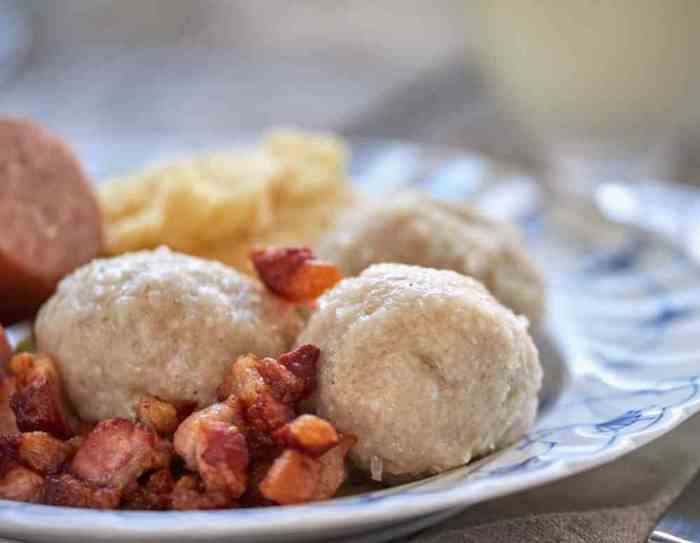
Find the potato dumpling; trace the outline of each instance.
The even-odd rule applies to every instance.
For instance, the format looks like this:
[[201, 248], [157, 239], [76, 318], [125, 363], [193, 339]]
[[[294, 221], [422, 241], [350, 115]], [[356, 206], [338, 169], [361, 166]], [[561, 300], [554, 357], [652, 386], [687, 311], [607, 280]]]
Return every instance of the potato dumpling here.
[[401, 263], [450, 270], [475, 278], [482, 282], [497, 299], [516, 313], [527, 317], [534, 326], [541, 320], [545, 302], [544, 284], [540, 271], [524, 250], [519, 232], [510, 224], [489, 218], [469, 207], [432, 200], [428, 195], [415, 191], [403, 191], [386, 197], [380, 202], [351, 210], [337, 222], [336, 227], [321, 242], [317, 252], [319, 256], [336, 264], [344, 275], [357, 275], [372, 264], [387, 262]]
[[41, 309], [35, 327], [38, 350], [51, 355], [57, 363], [69, 397], [82, 419], [92, 421], [113, 417], [134, 417], [138, 403], [145, 396], [153, 396], [169, 402], [184, 401], [196, 403], [201, 409], [216, 400], [216, 390], [233, 360], [246, 353], [277, 357], [288, 350], [302, 326], [302, 321], [295, 307], [268, 293], [259, 282], [224, 265], [160, 248], [154, 251], [144, 251], [93, 261], [62, 280], [57, 291]]
[[478, 281], [453, 272], [395, 264], [380, 264], [370, 267], [357, 277], [345, 279], [319, 299], [318, 307], [297, 342], [317, 345], [320, 349], [317, 391], [312, 402], [318, 415], [330, 421], [340, 431], [355, 435], [358, 440], [350, 454], [356, 465], [379, 480], [401, 481], [453, 468], [516, 441], [530, 428], [535, 418], [542, 375], [537, 350], [528, 332], [526, 320], [498, 303]]

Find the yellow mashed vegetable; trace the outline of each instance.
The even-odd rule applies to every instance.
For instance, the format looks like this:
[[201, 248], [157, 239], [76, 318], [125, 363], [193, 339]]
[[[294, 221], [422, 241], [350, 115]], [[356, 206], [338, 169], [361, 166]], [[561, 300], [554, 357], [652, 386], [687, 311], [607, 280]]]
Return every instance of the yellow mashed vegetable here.
[[312, 246], [329, 227], [342, 209], [352, 204], [355, 199], [347, 174], [348, 151], [340, 140], [329, 136], [291, 131], [277, 131], [266, 137], [260, 145], [252, 148], [202, 154], [154, 166], [125, 178], [111, 180], [100, 188], [100, 198], [105, 224], [107, 254], [112, 255], [164, 245], [183, 252], [221, 261], [244, 271], [251, 271], [247, 256], [254, 245], [304, 244]]

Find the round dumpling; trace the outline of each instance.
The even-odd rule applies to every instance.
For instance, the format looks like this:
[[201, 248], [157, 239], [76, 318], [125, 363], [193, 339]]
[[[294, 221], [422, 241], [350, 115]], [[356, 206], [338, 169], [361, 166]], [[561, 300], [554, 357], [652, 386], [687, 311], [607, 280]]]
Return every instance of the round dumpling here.
[[385, 262], [401, 263], [454, 271], [477, 279], [483, 283], [498, 300], [518, 314], [525, 315], [533, 325], [538, 324], [544, 309], [544, 287], [540, 272], [523, 249], [519, 233], [509, 224], [488, 218], [471, 208], [431, 200], [428, 195], [412, 191], [405, 191], [377, 204], [357, 207], [340, 220], [335, 229], [323, 239], [317, 251], [320, 256], [335, 263], [346, 276], [357, 275], [370, 265]]
[[405, 480], [459, 466], [518, 439], [531, 426], [535, 418], [542, 373], [536, 348], [528, 332], [527, 319], [517, 316], [495, 300], [479, 282], [454, 272], [394, 264], [373, 265], [357, 277], [345, 279], [319, 299], [318, 307], [297, 342], [312, 343], [320, 347], [318, 386], [313, 402], [316, 411], [342, 431], [354, 434], [359, 440], [350, 454], [357, 465], [377, 479]]
[[194, 402], [201, 408], [215, 401], [215, 392], [231, 362], [239, 355], [251, 352], [261, 356], [276, 356], [288, 350], [303, 324], [295, 308], [272, 296], [256, 281], [224, 265], [159, 248], [154, 251], [135, 252], [112, 258], [95, 260], [62, 280], [56, 292], [41, 309], [36, 322], [37, 349], [53, 356], [58, 364], [69, 397], [82, 419], [94, 421], [116, 416], [133, 417], [139, 400], [146, 394], [168, 401]]

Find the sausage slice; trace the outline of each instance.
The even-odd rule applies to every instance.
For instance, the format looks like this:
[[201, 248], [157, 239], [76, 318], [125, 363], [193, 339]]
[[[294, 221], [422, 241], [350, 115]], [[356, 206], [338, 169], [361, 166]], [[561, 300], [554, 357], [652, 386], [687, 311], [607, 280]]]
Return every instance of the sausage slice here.
[[102, 241], [100, 210], [90, 183], [73, 153], [58, 137], [28, 120], [0, 118], [0, 233], [0, 322], [6, 324], [32, 315], [43, 301], [50, 296], [60, 278], [95, 257], [100, 250]]

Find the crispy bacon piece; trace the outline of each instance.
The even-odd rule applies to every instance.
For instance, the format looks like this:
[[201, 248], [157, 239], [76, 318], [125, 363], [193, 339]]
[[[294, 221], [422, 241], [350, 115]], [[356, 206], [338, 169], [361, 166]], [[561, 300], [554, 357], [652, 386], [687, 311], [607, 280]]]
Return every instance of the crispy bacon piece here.
[[147, 471], [169, 466], [171, 454], [165, 445], [151, 429], [124, 419], [115, 418], [101, 421], [85, 439], [73, 458], [70, 468], [71, 472], [80, 479], [98, 486], [109, 486], [121, 489]]
[[229, 383], [231, 392], [237, 396], [247, 406], [252, 405], [261, 394], [269, 393], [275, 399], [286, 404], [292, 404], [302, 398], [305, 388], [305, 384], [302, 378], [297, 377], [293, 372], [272, 358], [260, 358], [251, 354], [239, 357], [232, 365], [231, 376], [225, 383]]
[[4, 467], [0, 472], [0, 499], [28, 502], [36, 502], [40, 500], [41, 495], [44, 482], [44, 478], [30, 469], [15, 462], [6, 462]]
[[0, 435], [0, 498], [9, 500], [33, 502], [38, 501], [44, 481], [43, 477], [20, 463], [19, 458], [19, 450], [21, 438], [19, 435]]
[[13, 352], [2, 325], [0, 325], [0, 376], [4, 375], [6, 365], [12, 356]]
[[137, 407], [138, 420], [147, 426], [152, 427], [158, 434], [167, 435], [174, 433], [177, 428], [179, 423], [177, 410], [174, 405], [151, 396], [145, 396], [140, 401]]
[[15, 377], [16, 389], [10, 400], [11, 407], [14, 412], [19, 430], [23, 432], [36, 431], [47, 432], [60, 439], [67, 439], [76, 433], [77, 424], [69, 409], [65, 400], [59, 375], [54, 363], [48, 356], [25, 353], [21, 353], [14, 356], [9, 363], [10, 370]]
[[298, 303], [314, 300], [341, 280], [342, 276], [338, 269], [333, 265], [325, 261], [317, 260], [310, 249], [305, 247], [271, 247], [253, 250], [251, 254], [251, 260], [261, 280], [270, 291], [289, 301]]
[[167, 494], [173, 491], [174, 485], [174, 481], [170, 469], [161, 469], [151, 474], [145, 486], [146, 490], [158, 494]]
[[321, 465], [319, 461], [299, 451], [292, 449], [286, 449], [274, 462], [260, 484], [259, 489], [261, 494], [268, 499], [282, 505], [307, 502], [313, 499], [321, 475]]
[[[272, 359], [263, 360], [254, 355], [250, 354], [238, 358], [232, 365], [228, 382], [232, 387], [226, 392], [232, 392], [233, 397], [239, 398], [242, 405], [249, 438], [254, 448], [272, 444], [270, 433], [292, 419], [295, 414], [291, 403], [283, 403], [280, 398], [290, 399], [293, 394], [282, 381], [276, 382], [275, 386], [271, 386], [266, 380], [264, 375], [270, 379], [272, 375], [278, 376], [285, 372], [285, 378], [292, 380], [296, 379], [293, 374], [280, 367], [279, 372], [275, 372], [272, 367], [278, 363]], [[296, 381], [295, 390], [302, 390], [303, 386], [301, 382]]]
[[274, 434], [274, 439], [281, 444], [298, 449], [312, 456], [316, 457], [321, 455], [339, 443], [339, 437], [334, 427], [328, 422], [314, 415], [306, 414], [298, 417], [278, 429]]
[[227, 492], [234, 497], [239, 497], [245, 492], [247, 485], [247, 470], [249, 462], [249, 456], [246, 437], [237, 427], [216, 421], [205, 421], [200, 426], [199, 430], [202, 442], [198, 457], [198, 470], [208, 492]]
[[0, 378], [0, 435], [9, 434], [15, 434], [19, 433], [14, 412], [12, 409], [10, 401], [16, 390], [15, 377], [9, 377]]
[[56, 474], [63, 466], [71, 452], [71, 445], [59, 440], [44, 432], [28, 432], [21, 434], [19, 440], [18, 453], [18, 457], [23, 464], [42, 475]]
[[229, 381], [232, 387], [230, 393], [239, 398], [244, 405], [249, 405], [253, 403], [259, 394], [267, 391], [268, 387], [258, 369], [260, 362], [260, 358], [252, 354], [241, 356], [233, 362], [231, 369], [232, 378]]
[[121, 490], [114, 487], [101, 487], [79, 479], [67, 473], [47, 477], [41, 498], [41, 502], [48, 505], [98, 509], [116, 509], [119, 505], [121, 497]]
[[296, 403], [305, 397], [313, 390], [315, 377], [315, 365], [320, 350], [311, 345], [305, 345], [294, 351], [281, 356], [283, 364], [271, 358], [260, 358], [252, 354], [241, 356], [232, 364], [231, 368], [217, 392], [218, 398], [233, 397], [238, 398], [243, 408], [247, 429], [248, 444], [255, 457], [268, 457], [275, 444], [272, 433], [283, 426], [294, 418]]
[[234, 396], [239, 397], [244, 409], [246, 420], [252, 429], [259, 433], [268, 434], [283, 425], [294, 417], [293, 403], [299, 399], [304, 390], [304, 383], [292, 373], [271, 358], [261, 359], [254, 355], [249, 354], [238, 358], [233, 364], [231, 370]]
[[21, 440], [20, 434], [0, 434], [0, 474], [1, 476], [6, 467], [19, 460], [19, 447]]
[[128, 509], [137, 510], [167, 510], [171, 508], [171, 493], [174, 488], [174, 481], [170, 469], [160, 469], [149, 476], [147, 482], [143, 485], [134, 484], [133, 487], [126, 490], [122, 499], [122, 506]]
[[183, 475], [177, 482], [171, 496], [171, 507], [175, 510], [198, 510], [219, 509], [234, 508], [238, 505], [234, 498], [227, 493], [219, 492], [209, 492], [204, 490], [202, 482], [195, 475]]
[[296, 376], [286, 367], [273, 358], [264, 358], [256, 363], [257, 370], [271, 393], [272, 397], [285, 404], [294, 404], [303, 397], [305, 389], [305, 384], [304, 380]]
[[298, 347], [293, 351], [284, 354], [279, 357], [279, 363], [304, 382], [304, 389], [302, 399], [310, 395], [316, 387], [316, 374], [317, 364], [320, 354], [320, 349], [313, 345], [309, 344], [305, 344]]
[[181, 423], [173, 437], [173, 443], [175, 451], [181, 456], [190, 470], [197, 471], [197, 450], [200, 445], [198, 430], [203, 421], [218, 421], [234, 425], [240, 428], [244, 423], [242, 413], [240, 407], [236, 401], [228, 401], [214, 404], [204, 409], [194, 412]]
[[271, 435], [274, 431], [293, 419], [295, 414], [294, 410], [290, 405], [282, 403], [273, 397], [271, 393], [267, 392], [259, 394], [253, 403], [246, 407], [245, 413], [246, 419], [251, 430], [257, 433], [259, 437], [267, 436], [266, 442], [272, 443]]
[[321, 470], [318, 483], [313, 495], [312, 500], [323, 500], [332, 498], [338, 490], [347, 477], [347, 471], [345, 463], [345, 459], [349, 451], [355, 444], [357, 440], [354, 436], [347, 434], [340, 436], [339, 443], [317, 459], [321, 465]]
[[328, 499], [334, 496], [347, 476], [345, 464], [345, 458], [350, 449], [356, 442], [356, 437], [348, 435], [341, 435], [337, 444], [322, 455], [315, 459], [308, 455], [293, 449], [286, 449], [275, 461], [257, 486], [259, 494], [267, 499], [280, 504], [289, 504]]
[[236, 499], [246, 491], [249, 459], [247, 440], [241, 428], [243, 425], [239, 405], [231, 399], [231, 403], [220, 403], [193, 414], [181, 424], [174, 436], [175, 451], [185, 460], [188, 469], [199, 472], [208, 493], [215, 492], [227, 493]]

